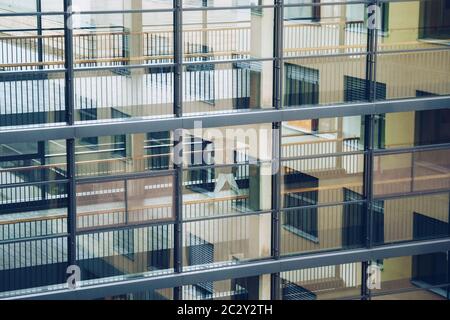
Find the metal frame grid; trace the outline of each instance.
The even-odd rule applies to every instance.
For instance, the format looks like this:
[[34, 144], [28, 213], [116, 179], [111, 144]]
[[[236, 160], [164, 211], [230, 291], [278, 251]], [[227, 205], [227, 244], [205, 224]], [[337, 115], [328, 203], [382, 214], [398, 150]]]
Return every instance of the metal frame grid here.
[[[271, 299], [281, 299], [280, 272], [289, 270], [351, 262], [362, 262], [365, 267], [369, 261], [384, 258], [450, 250], [450, 239], [445, 239], [393, 244], [376, 247], [372, 244], [373, 161], [375, 156], [434, 149], [449, 149], [450, 144], [385, 150], [374, 148], [374, 115], [384, 113], [441, 109], [450, 108], [450, 97], [446, 96], [384, 101], [376, 101], [377, 30], [368, 30], [366, 60], [366, 80], [369, 84], [366, 103], [339, 104], [320, 106], [315, 105], [284, 108], [282, 104], [283, 86], [283, 63], [288, 59], [301, 59], [302, 57], [283, 57], [283, 12], [287, 7], [336, 5], [354, 3], [369, 5], [399, 1], [393, 0], [377, 0], [330, 2], [315, 2], [311, 4], [284, 4], [284, 0], [274, 0], [273, 5], [263, 5], [259, 8], [274, 8], [274, 38], [272, 58], [242, 60], [247, 62], [258, 61], [273, 61], [273, 105], [271, 109], [190, 116], [183, 116], [183, 67], [203, 62], [184, 62], [183, 57], [183, 12], [193, 11], [233, 9], [251, 9], [255, 6], [183, 8], [183, 0], [173, 0], [173, 7], [165, 9], [124, 10], [119, 13], [148, 12], [173, 12], [173, 39], [174, 55], [173, 64], [131, 65], [126, 68], [159, 67], [168, 66], [173, 68], [174, 90], [173, 117], [94, 123], [74, 123], [74, 75], [76, 71], [110, 70], [115, 67], [74, 67], [73, 42], [73, 31], [67, 25], [72, 16], [72, 0], [64, 0], [64, 12], [39, 12], [1, 13], [0, 17], [35, 16], [38, 21], [37, 25], [42, 27], [41, 17], [53, 15], [64, 15], [64, 33], [65, 55], [64, 68], [51, 70], [15, 71], [1, 71], [0, 75], [12, 77], [25, 74], [44, 74], [64, 72], [66, 91], [65, 99], [66, 123], [8, 129], [0, 128], [0, 143], [24, 142], [62, 139], [66, 140], [67, 152], [68, 219], [67, 235], [68, 247], [68, 264], [76, 264], [76, 235], [81, 233], [76, 231], [76, 184], [82, 182], [98, 182], [106, 178], [75, 178], [75, 138], [170, 130], [174, 132], [174, 148], [182, 143], [182, 129], [192, 129], [196, 121], [202, 121], [204, 128], [234, 125], [272, 123], [272, 129], [280, 129], [283, 121], [340, 117], [359, 115], [364, 117], [365, 125], [364, 164], [363, 192], [366, 216], [366, 248], [280, 257], [280, 246], [281, 176], [279, 172], [272, 176], [272, 208], [271, 259], [249, 262], [238, 265], [194, 271], [183, 271], [182, 247], [183, 243], [182, 187], [183, 165], [175, 165], [173, 169], [163, 172], [174, 176], [173, 200], [174, 216], [174, 274], [157, 277], [113, 282], [84, 287], [74, 291], [58, 288], [53, 291], [43, 292], [37, 291], [11, 298], [39, 299], [58, 298], [64, 299], [83, 298], [94, 298], [149, 289], [174, 287], [174, 299], [182, 299], [182, 286], [195, 283], [266, 274], [271, 274]], [[278, 130], [273, 130], [273, 166], [279, 166], [283, 159], [281, 155], [281, 136]], [[152, 177], [162, 173], [128, 174], [120, 177]], [[118, 11], [80, 11], [76, 14], [106, 14]], [[370, 299], [370, 292], [363, 288], [361, 294], [362, 299]], [[225, 63], [234, 61], [208, 61], [208, 64]], [[363, 284], [367, 276], [364, 271], [362, 275]], [[173, 156], [182, 158], [182, 152]], [[40, 0], [37, 0], [37, 8], [40, 9]], [[42, 57], [42, 47], [39, 55]], [[261, 214], [266, 212], [249, 213]]]

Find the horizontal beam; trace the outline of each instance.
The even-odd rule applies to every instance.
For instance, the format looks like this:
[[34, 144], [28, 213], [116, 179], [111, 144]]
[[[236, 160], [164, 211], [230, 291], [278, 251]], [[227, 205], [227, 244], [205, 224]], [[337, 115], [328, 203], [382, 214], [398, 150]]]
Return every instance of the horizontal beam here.
[[300, 106], [287, 108], [279, 110], [267, 109], [248, 110], [244, 112], [235, 112], [188, 116], [180, 118], [169, 117], [165, 118], [133, 119], [128, 118], [121, 121], [110, 121], [86, 123], [79, 123], [72, 126], [62, 125], [33, 126], [17, 129], [9, 129], [5, 127], [0, 130], [0, 143], [29, 142], [78, 138], [124, 134], [167, 131], [180, 128], [187, 129], [193, 129], [196, 122], [201, 122], [203, 128], [219, 127], [232, 125], [236, 126], [254, 124], [311, 119], [352, 116], [398, 112], [429, 110], [450, 108], [450, 96], [430, 97], [418, 99], [410, 99], [383, 101], [379, 101], [372, 103], [362, 103], [322, 106]]
[[281, 272], [322, 266], [374, 260], [396, 257], [417, 255], [438, 252], [450, 251], [450, 238], [435, 240], [393, 244], [367, 249], [366, 248], [350, 250], [320, 253], [282, 258], [278, 260], [263, 260], [216, 268], [197, 270], [151, 277], [125, 280], [83, 287], [73, 290], [63, 289], [7, 298], [8, 299], [92, 299], [134, 292], [140, 292], [163, 288], [171, 288], [184, 285], [248, 277], [264, 274], [269, 274]]

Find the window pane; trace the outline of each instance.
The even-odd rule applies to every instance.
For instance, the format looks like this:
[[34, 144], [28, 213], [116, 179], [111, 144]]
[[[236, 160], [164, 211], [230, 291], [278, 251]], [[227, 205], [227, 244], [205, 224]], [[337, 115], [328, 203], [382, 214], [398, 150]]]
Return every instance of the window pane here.
[[243, 9], [188, 11], [183, 12], [183, 28], [184, 60], [191, 61], [226, 60], [234, 59], [257, 58], [269, 58], [273, 56], [273, 30], [274, 12], [273, 8], [260, 8], [256, 7], [251, 9]]
[[182, 0], [183, 8], [194, 8], [207, 7], [211, 8], [218, 7], [231, 7], [257, 5], [273, 5], [273, 0], [208, 0]]
[[437, 190], [446, 189], [450, 189], [450, 179], [448, 178], [450, 167], [449, 161], [450, 157], [450, 150], [433, 150], [431, 151], [419, 151], [412, 153], [405, 153], [389, 155], [376, 156], [374, 162], [374, 195], [380, 197], [384, 195], [403, 194], [413, 192]]
[[[384, 3], [381, 8], [383, 27], [383, 32], [378, 41], [378, 50], [382, 51], [416, 49], [433, 49], [439, 46], [446, 47], [450, 38], [450, 31], [448, 23], [448, 16], [450, 12], [447, 0], [425, 0], [421, 1], [411, 1], [388, 3]], [[408, 15], [408, 19], [403, 18]]]
[[77, 71], [75, 74], [74, 84], [75, 90], [75, 116], [77, 121], [84, 122], [96, 122], [102, 120], [123, 120], [131, 118], [158, 117], [171, 117], [173, 114], [173, 79], [172, 68], [159, 67], [141, 68], [124, 68], [118, 69], [86, 71]]
[[[43, 15], [40, 21], [37, 16], [18, 16], [2, 17], [0, 44], [1, 51], [0, 58], [0, 71], [4, 71], [48, 69], [60, 69], [64, 68], [64, 44], [63, 15], [58, 15]], [[36, 12], [34, 6], [37, 1], [21, 1], [32, 5], [30, 9], [27, 5], [18, 5], [16, 1], [7, 0], [5, 5], [3, 0], [0, 5], [0, 9], [2, 9], [2, 13], [7, 13], [24, 11], [29, 12]], [[38, 33], [38, 20], [41, 24], [42, 31]], [[35, 79], [36, 75], [28, 75], [29, 80]], [[62, 10], [62, 1], [57, 1], [61, 6], [60, 13]], [[45, 6], [42, 6], [42, 12], [46, 12]], [[59, 8], [51, 8], [54, 9], [56, 13]], [[41, 77], [45, 80], [46, 76]]]
[[79, 230], [86, 229], [93, 229], [109, 227], [117, 227], [134, 224], [153, 222], [169, 221], [173, 220], [172, 205], [172, 176], [163, 177], [123, 180], [108, 182], [79, 184], [77, 187], [77, 227]]
[[113, 296], [109, 296], [102, 298], [105, 300], [158, 300], [156, 301], [163, 300], [173, 300], [173, 288], [165, 288], [163, 289], [157, 289], [149, 291], [133, 292], [120, 295]]
[[[83, 10], [84, 11], [109, 10], [128, 10], [132, 9], [136, 10], [145, 9], [143, 10], [156, 9], [163, 9], [172, 8], [172, 2], [165, 0], [148, 0], [136, 1], [98, 0], [94, 1], [90, 0], [72, 0], [74, 6]], [[135, 3], [139, 3], [141, 5], [132, 5]]]
[[186, 115], [202, 114], [209, 113], [217, 113], [227, 111], [238, 111], [242, 109], [249, 109], [272, 108], [272, 80], [273, 70], [271, 61], [263, 61], [249, 62], [243, 61], [239, 62], [222, 64], [202, 64], [188, 65], [184, 67], [183, 78], [183, 110]]
[[450, 140], [450, 109], [439, 109], [435, 110], [427, 110], [419, 111], [383, 114], [378, 116], [379, 121], [376, 127], [377, 140], [382, 142], [377, 144], [374, 147], [390, 149], [394, 148], [411, 147], [422, 145], [439, 144], [448, 143]]
[[346, 249], [360, 247], [364, 244], [364, 220], [365, 212], [362, 203], [355, 203], [346, 205], [323, 207], [314, 207], [286, 210], [282, 212], [281, 221], [282, 225], [281, 232], [281, 254], [286, 255], [298, 253], [315, 252], [326, 250]]
[[262, 215], [251, 215], [190, 222], [185, 222], [183, 225], [184, 240], [183, 241], [184, 253], [186, 257], [185, 270], [192, 270], [215, 267], [222, 265], [231, 265], [244, 261], [258, 259], [270, 256], [270, 251], [271, 239], [270, 235], [271, 225], [271, 218], [270, 214], [264, 214]]
[[450, 200], [449, 193], [442, 193], [433, 195], [409, 197], [381, 200], [377, 200], [372, 212], [374, 228], [373, 229], [373, 240], [374, 244], [381, 244], [402, 241], [424, 240], [449, 236], [449, 210]]
[[268, 300], [270, 297], [270, 275], [257, 276], [244, 278], [230, 279], [219, 281], [214, 281], [183, 286], [182, 289], [183, 300]]
[[156, 225], [142, 228], [132, 227], [128, 229], [119, 229], [112, 231], [101, 231], [79, 235], [77, 237], [77, 264], [81, 269], [81, 280], [86, 284], [95, 284], [99, 282], [94, 279], [113, 277], [109, 280], [126, 280], [128, 275], [146, 273], [146, 276], [151, 275], [159, 275], [173, 272], [173, 225]]
[[255, 164], [251, 164], [228, 166], [213, 168], [208, 167], [192, 168], [184, 171], [183, 190], [183, 210], [185, 219], [193, 219], [203, 217], [219, 216], [237, 214], [244, 212], [252, 212], [271, 209], [271, 163], [259, 165]]
[[193, 129], [184, 131], [184, 163], [187, 167], [211, 165], [255, 164], [259, 162], [267, 162], [272, 160], [272, 139], [273, 135], [272, 124], [256, 124], [248, 125], [207, 128], [197, 127]]
[[[65, 283], [66, 279], [67, 257], [67, 195], [66, 170], [65, 141], [43, 141], [32, 143], [13, 143], [0, 145], [0, 292], [19, 290]], [[25, 294], [19, 291], [14, 294]]]
[[[34, 125], [51, 125], [60, 124], [65, 121], [66, 109], [64, 97], [65, 93], [64, 73], [47, 72], [49, 73], [31, 74], [24, 74], [4, 75], [0, 73], [0, 127], [11, 129]], [[20, 62], [21, 66], [25, 62]]]
[[363, 134], [364, 125], [362, 116], [356, 116], [352, 117], [332, 118], [312, 119], [283, 122], [282, 133], [282, 157], [298, 157], [350, 152], [363, 150], [364, 147]]
[[304, 269], [294, 270], [281, 273], [282, 283], [282, 300], [329, 300], [358, 297], [361, 293], [361, 279], [362, 272], [361, 263], [357, 262], [345, 264], [326, 266]]
[[[122, 66], [173, 62], [173, 12], [146, 12], [124, 13], [119, 12], [112, 14], [76, 14], [71, 18], [74, 31], [73, 45], [74, 61], [76, 66], [86, 67], [99, 66]], [[80, 5], [81, 11], [96, 10], [117, 10], [110, 7], [109, 0], [108, 5], [94, 4], [91, 9], [86, 4]], [[124, 1], [122, 6], [127, 10], [138, 10], [142, 8], [137, 1]], [[118, 70], [118, 73], [131, 73], [129, 69]]]
[[171, 153], [173, 148], [173, 143], [172, 134], [169, 130], [164, 132], [156, 132], [109, 136], [91, 137], [82, 138], [76, 140], [76, 171], [78, 177], [113, 175], [135, 172], [170, 170], [173, 166]]
[[67, 237], [54, 238], [34, 240], [28, 240], [12, 243], [0, 243], [0, 254], [0, 297], [2, 292], [8, 292], [3, 296], [14, 295], [24, 295], [30, 293], [30, 289], [40, 287], [46, 292], [48, 286], [59, 284], [66, 284], [67, 276], [66, 272], [67, 266]]
[[[362, 53], [367, 51], [367, 27], [365, 21], [366, 10], [363, 4], [333, 5], [290, 7], [285, 7], [284, 16], [284, 56], [289, 57], [320, 55], [326, 55], [348, 53]], [[299, 1], [284, 1], [285, 5], [288, 4], [299, 3]], [[300, 3], [317, 3], [317, 1], [308, 0]]]
[[328, 104], [350, 102], [367, 101], [367, 83], [365, 74], [366, 56], [364, 55], [316, 58], [286, 59], [284, 63], [284, 80], [283, 105], [286, 107], [306, 105]]
[[378, 55], [377, 60], [377, 81], [386, 84], [388, 95], [384, 97], [377, 97], [378, 100], [422, 97], [446, 95], [450, 93], [450, 71], [448, 67], [450, 60], [450, 50], [443, 50], [441, 51], [417, 52], [393, 53], [383, 53]]
[[329, 203], [348, 202], [362, 199], [363, 187], [363, 172], [364, 158], [362, 154], [360, 155], [336, 156], [298, 160], [282, 161], [282, 199], [284, 208], [307, 206]]
[[[379, 280], [381, 281], [379, 287], [371, 291], [373, 295], [389, 294], [386, 296], [380, 296], [379, 299], [395, 299], [426, 300], [438, 300], [445, 299], [447, 294], [446, 288], [439, 288], [423, 290], [432, 286], [440, 286], [447, 283], [447, 275], [448, 271], [446, 257], [446, 253], [437, 252], [429, 254], [391, 258], [372, 262], [373, 265], [379, 268], [380, 272]], [[407, 292], [401, 293], [394, 293], [402, 290]]]

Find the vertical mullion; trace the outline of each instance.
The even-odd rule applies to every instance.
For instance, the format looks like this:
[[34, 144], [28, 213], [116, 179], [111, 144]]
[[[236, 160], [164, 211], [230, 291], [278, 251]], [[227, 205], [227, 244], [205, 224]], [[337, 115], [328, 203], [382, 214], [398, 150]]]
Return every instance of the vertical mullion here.
[[[76, 264], [76, 192], [75, 169], [75, 141], [73, 138], [66, 140], [67, 170], [66, 169], [68, 182], [67, 187], [67, 197], [68, 201], [67, 206], [67, 221], [68, 243], [67, 249], [68, 259], [68, 265], [72, 265]], [[72, 0], [64, 0], [64, 40], [65, 46], [64, 50], [65, 66], [65, 103], [66, 119], [67, 125], [74, 125], [74, 86], [73, 79], [74, 75], [73, 60], [73, 31], [69, 23], [72, 18]]]
[[[272, 125], [272, 156], [273, 160], [272, 165], [272, 217], [271, 240], [271, 254], [274, 259], [280, 259], [280, 217], [281, 201], [281, 164], [280, 160], [281, 156], [281, 122], [274, 122]], [[274, 44], [273, 53], [274, 57], [273, 76], [273, 107], [278, 110], [282, 108], [282, 74], [281, 69], [283, 62], [283, 12], [284, 8], [282, 0], [275, 0], [274, 5]], [[281, 300], [281, 282], [280, 273], [271, 274], [271, 300]]]
[[[37, 33], [38, 39], [37, 37], [38, 62], [41, 63], [43, 62], [43, 41], [42, 34], [43, 36], [42, 29], [42, 9], [41, 0], [36, 0], [36, 12], [38, 13], [37, 18], [36, 25], [37, 23]], [[39, 63], [39, 69], [43, 69], [43, 65]]]
[[[365, 200], [365, 207], [363, 219], [365, 245], [368, 249], [372, 247], [373, 239], [373, 183], [374, 153], [373, 154], [374, 144], [374, 123], [375, 117], [373, 114], [364, 116], [364, 148], [365, 152], [364, 157], [363, 199]], [[376, 81], [375, 77], [376, 63], [376, 40], [377, 36], [376, 27], [371, 29], [368, 23], [367, 36], [366, 81], [366, 97], [369, 103], [373, 103], [376, 98]], [[362, 278], [361, 295], [363, 300], [370, 299], [371, 293], [367, 286], [367, 282], [368, 276], [367, 271], [371, 261], [364, 261], [362, 264]], [[379, 1], [375, 0], [367, 4], [366, 9], [367, 14], [369, 14], [369, 6], [377, 5]], [[370, 15], [377, 14], [377, 12], [371, 12]]]
[[72, 27], [69, 23], [72, 19], [72, 0], [64, 0], [64, 40], [65, 44], [64, 53], [65, 62], [64, 60], [65, 70], [65, 93], [66, 115], [66, 121], [68, 125], [74, 125], [74, 83], [73, 48], [73, 32]]
[[75, 140], [73, 139], [66, 140], [67, 156], [67, 179], [69, 180], [67, 184], [67, 197], [68, 201], [67, 206], [67, 222], [68, 244], [67, 250], [68, 258], [68, 265], [76, 265], [76, 192], [75, 169]]
[[[175, 130], [174, 135], [174, 146], [173, 150], [174, 168], [175, 170], [173, 184], [173, 208], [175, 217], [174, 232], [174, 271], [181, 274], [183, 267], [183, 253], [182, 212], [183, 208], [182, 193], [182, 185], [183, 167], [182, 163], [183, 157], [183, 130], [180, 128]], [[183, 60], [182, 51], [183, 42], [182, 33], [182, 0], [173, 0], [174, 11], [173, 12], [174, 33], [173, 37], [174, 41], [174, 101], [173, 110], [175, 117], [182, 117], [182, 58]], [[180, 300], [183, 298], [182, 287], [174, 287], [173, 294], [173, 300]]]

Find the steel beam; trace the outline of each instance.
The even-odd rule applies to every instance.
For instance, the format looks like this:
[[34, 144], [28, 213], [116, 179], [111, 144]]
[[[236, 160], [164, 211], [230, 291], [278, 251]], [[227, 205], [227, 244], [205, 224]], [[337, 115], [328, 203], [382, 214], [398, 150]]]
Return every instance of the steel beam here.
[[217, 268], [195, 270], [152, 277], [144, 277], [137, 279], [119, 281], [107, 283], [105, 278], [101, 284], [83, 287], [74, 290], [64, 289], [49, 291], [46, 286], [40, 293], [37, 288], [35, 293], [19, 296], [11, 296], [7, 299], [92, 299], [129, 293], [146, 291], [164, 288], [168, 288], [199, 283], [225, 280], [230, 279], [249, 277], [264, 274], [270, 274], [293, 270], [366, 261], [396, 257], [450, 251], [450, 238], [436, 240], [393, 244], [367, 249], [359, 249], [320, 253], [275, 259], [257, 261]]
[[378, 101], [371, 103], [364, 103], [344, 104], [325, 106], [300, 106], [278, 110], [274, 109], [264, 109], [250, 110], [243, 112], [236, 112], [179, 117], [142, 119], [129, 119], [122, 121], [103, 122], [88, 124], [77, 123], [73, 125], [63, 125], [33, 126], [15, 129], [1, 128], [0, 133], [0, 143], [29, 142], [89, 137], [148, 132], [156, 132], [172, 130], [179, 128], [188, 129], [194, 129], [194, 123], [201, 121], [203, 128], [236, 125], [244, 125], [312, 119], [378, 114], [396, 112], [420, 111], [450, 108], [450, 96], [430, 97], [418, 99], [410, 99], [383, 101]]

